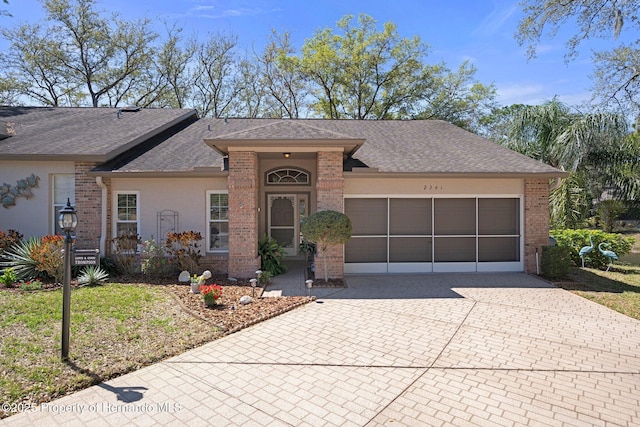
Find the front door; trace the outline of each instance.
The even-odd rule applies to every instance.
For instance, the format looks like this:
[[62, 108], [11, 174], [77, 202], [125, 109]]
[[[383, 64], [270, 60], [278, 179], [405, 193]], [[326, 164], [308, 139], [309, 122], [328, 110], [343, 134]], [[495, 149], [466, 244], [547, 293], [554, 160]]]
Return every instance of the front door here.
[[300, 242], [300, 222], [306, 216], [307, 206], [307, 196], [303, 194], [268, 194], [268, 233], [270, 237], [276, 239], [279, 244], [283, 246], [286, 256], [297, 256]]

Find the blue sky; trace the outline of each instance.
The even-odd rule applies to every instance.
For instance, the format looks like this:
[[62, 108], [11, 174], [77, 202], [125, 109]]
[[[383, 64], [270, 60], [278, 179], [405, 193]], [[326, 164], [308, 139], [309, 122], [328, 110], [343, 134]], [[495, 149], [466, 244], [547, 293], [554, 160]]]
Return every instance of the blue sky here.
[[[182, 26], [186, 33], [206, 37], [208, 33], [224, 32], [237, 35], [241, 48], [261, 50], [272, 29], [291, 32], [295, 45], [299, 48], [305, 39], [312, 36], [315, 30], [328, 27], [335, 28], [335, 23], [346, 14], [366, 13], [376, 19], [379, 24], [390, 21], [396, 24], [401, 36], [408, 37], [419, 35], [431, 48], [427, 62], [432, 63], [443, 61], [451, 68], [457, 68], [463, 60], [469, 60], [478, 68], [476, 78], [484, 84], [494, 83], [498, 92], [498, 102], [505, 105], [516, 103], [539, 104], [557, 95], [564, 103], [575, 105], [590, 99], [591, 48], [607, 46], [607, 41], [592, 41], [582, 46], [578, 59], [566, 64], [563, 59], [565, 52], [564, 41], [572, 34], [570, 25], [555, 38], [542, 40], [537, 58], [528, 61], [524, 47], [520, 47], [514, 38], [518, 23], [522, 15], [515, 1], [497, 0], [367, 0], [115, 0], [97, 1], [101, 9], [120, 12], [125, 19], [150, 17], [162, 34], [164, 21]], [[8, 5], [2, 4], [14, 17], [0, 17], [0, 26], [9, 27], [25, 22], [34, 22], [43, 17], [42, 8], [38, 0], [10, 0]], [[7, 48], [6, 42], [1, 40], [0, 51]]]

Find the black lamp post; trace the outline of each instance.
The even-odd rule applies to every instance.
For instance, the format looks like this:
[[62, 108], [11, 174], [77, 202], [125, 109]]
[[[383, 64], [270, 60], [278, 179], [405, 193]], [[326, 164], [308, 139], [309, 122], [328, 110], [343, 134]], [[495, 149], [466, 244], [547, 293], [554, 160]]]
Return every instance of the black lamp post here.
[[71, 286], [70, 284], [71, 276], [71, 253], [73, 240], [72, 235], [77, 225], [77, 217], [75, 209], [70, 204], [69, 198], [66, 206], [59, 211], [58, 222], [61, 229], [65, 233], [64, 250], [63, 292], [62, 334], [62, 346], [61, 357], [63, 361], [68, 360], [69, 348], [70, 312]]

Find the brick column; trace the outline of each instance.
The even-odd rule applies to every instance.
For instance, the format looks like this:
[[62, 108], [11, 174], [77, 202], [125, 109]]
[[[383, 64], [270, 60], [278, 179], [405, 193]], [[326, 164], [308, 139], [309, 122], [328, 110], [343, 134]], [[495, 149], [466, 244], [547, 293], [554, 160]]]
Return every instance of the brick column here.
[[78, 217], [78, 224], [76, 230], [76, 244], [77, 248], [94, 249], [100, 247], [101, 225], [102, 192], [100, 187], [96, 183], [96, 178], [86, 174], [98, 164], [97, 163], [79, 162], [75, 162], [75, 207]]
[[536, 248], [541, 261], [542, 247], [548, 245], [549, 241], [549, 179], [544, 179], [525, 179], [525, 228], [524, 232], [525, 246], [525, 272], [535, 274], [536, 272]]
[[[317, 211], [327, 210], [331, 210], [344, 213], [344, 188], [343, 165], [343, 153], [338, 151], [324, 152], [322, 151], [317, 153], [317, 176], [316, 185]], [[316, 267], [316, 277], [320, 277], [323, 272], [323, 260], [319, 256], [326, 256], [327, 262], [327, 269], [329, 278], [342, 278], [344, 275], [344, 249], [343, 245], [338, 245], [328, 249], [326, 254], [318, 254], [315, 261]]]
[[229, 193], [229, 263], [228, 270], [229, 276], [239, 278], [255, 277], [255, 272], [260, 266], [260, 259], [257, 253], [258, 243], [258, 158], [255, 152], [229, 152], [229, 161], [228, 189]]

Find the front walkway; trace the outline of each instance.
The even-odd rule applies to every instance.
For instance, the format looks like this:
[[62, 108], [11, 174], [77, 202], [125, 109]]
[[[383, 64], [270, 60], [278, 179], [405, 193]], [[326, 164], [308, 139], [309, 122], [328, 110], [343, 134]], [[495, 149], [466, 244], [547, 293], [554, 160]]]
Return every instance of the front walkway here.
[[349, 276], [347, 289], [330, 289], [330, 294], [311, 303], [178, 356], [4, 420], [0, 425], [131, 426], [163, 425], [348, 426], [482, 425], [533, 426], [640, 425], [640, 322], [624, 316], [525, 274]]

